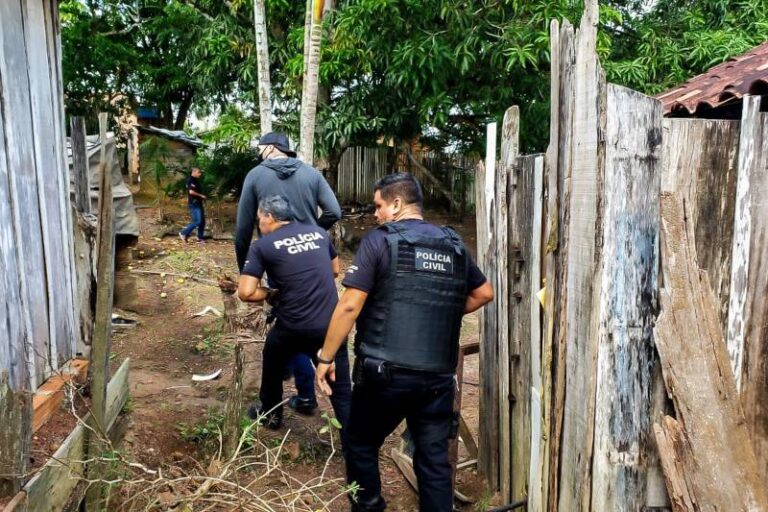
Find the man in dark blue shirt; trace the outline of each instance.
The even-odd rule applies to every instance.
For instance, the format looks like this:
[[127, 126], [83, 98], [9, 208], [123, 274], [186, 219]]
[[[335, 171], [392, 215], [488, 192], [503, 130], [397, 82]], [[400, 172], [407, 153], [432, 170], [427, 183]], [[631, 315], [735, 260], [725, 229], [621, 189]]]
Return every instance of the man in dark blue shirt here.
[[452, 229], [426, 223], [422, 215], [423, 194], [416, 179], [406, 172], [384, 176], [374, 187], [375, 215], [381, 226], [365, 236], [343, 282], [346, 289], [332, 317], [323, 347], [317, 359], [316, 383], [327, 395], [334, 396], [326, 378], [334, 379], [334, 356], [356, 322], [354, 386], [345, 450], [348, 482], [360, 485], [352, 507], [353, 512], [382, 512], [387, 506], [382, 496], [378, 461], [379, 451], [386, 438], [404, 418], [416, 446], [413, 461], [418, 482], [420, 512], [440, 512], [452, 510], [451, 466], [448, 459], [448, 446], [458, 424], [453, 409], [460, 329], [463, 315], [475, 311], [493, 299], [493, 290], [472, 259], [460, 238]]
[[[248, 414], [253, 418], [266, 415], [266, 427], [278, 429], [282, 422], [282, 380], [284, 367], [297, 353], [304, 353], [315, 359], [322, 343], [332, 314], [338, 302], [338, 295], [335, 280], [339, 267], [338, 257], [326, 231], [317, 226], [294, 222], [289, 202], [283, 196], [270, 196], [260, 202], [258, 210], [259, 229], [263, 236], [251, 245], [238, 285], [238, 294], [242, 301], [260, 302], [275, 294], [278, 305], [276, 309], [276, 322], [268, 334], [263, 351], [262, 378], [260, 393], [261, 407], [250, 406]], [[331, 399], [337, 418], [342, 423], [342, 442], [348, 418], [351, 390], [347, 352], [345, 346], [336, 353], [335, 361], [340, 373], [333, 385], [335, 398]], [[267, 271], [272, 288], [263, 287], [261, 280]]]
[[206, 200], [206, 196], [201, 192], [200, 178], [202, 174], [201, 168], [193, 167], [190, 177], [187, 179], [186, 186], [188, 198], [188, 208], [193, 221], [178, 234], [182, 240], [186, 243], [193, 230], [197, 229], [197, 239], [198, 243], [204, 243], [205, 217], [203, 202]]

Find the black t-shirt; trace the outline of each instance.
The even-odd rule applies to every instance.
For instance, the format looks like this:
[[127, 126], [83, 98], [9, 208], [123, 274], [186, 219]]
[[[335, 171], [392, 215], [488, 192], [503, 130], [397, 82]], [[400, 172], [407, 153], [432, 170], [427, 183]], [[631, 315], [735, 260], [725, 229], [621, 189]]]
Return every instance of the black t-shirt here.
[[[385, 278], [389, 271], [390, 256], [386, 239], [387, 233], [384, 229], [374, 229], [363, 238], [351, 265], [348, 269], [342, 283], [346, 288], [354, 288], [369, 293], [373, 290], [376, 284]], [[445, 232], [439, 227], [422, 220], [414, 219], [398, 221], [402, 225], [414, 230], [415, 232], [429, 236], [446, 237]], [[484, 284], [487, 280], [469, 254], [469, 269], [467, 282], [469, 290], [473, 290]]]
[[189, 176], [186, 183], [186, 187], [188, 195], [188, 204], [198, 206], [202, 205], [202, 198], [192, 195], [189, 191], [194, 191], [198, 193], [202, 194], [199, 178]]
[[292, 222], [252, 242], [242, 273], [260, 279], [266, 271], [269, 275], [270, 285], [279, 290], [276, 314], [279, 322], [286, 327], [297, 329], [326, 329], [338, 300], [338, 294], [330, 261], [338, 255], [329, 239], [327, 232], [316, 226]]

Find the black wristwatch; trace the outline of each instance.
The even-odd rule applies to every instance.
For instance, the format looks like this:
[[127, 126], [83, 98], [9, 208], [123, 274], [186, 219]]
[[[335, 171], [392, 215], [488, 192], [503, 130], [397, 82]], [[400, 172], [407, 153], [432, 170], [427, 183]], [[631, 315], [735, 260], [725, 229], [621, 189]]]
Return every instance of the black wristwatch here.
[[320, 357], [320, 354], [322, 354], [322, 348], [319, 352], [318, 350], [317, 358], [318, 362], [327, 365], [331, 365], [335, 362], [332, 360], [325, 360]]

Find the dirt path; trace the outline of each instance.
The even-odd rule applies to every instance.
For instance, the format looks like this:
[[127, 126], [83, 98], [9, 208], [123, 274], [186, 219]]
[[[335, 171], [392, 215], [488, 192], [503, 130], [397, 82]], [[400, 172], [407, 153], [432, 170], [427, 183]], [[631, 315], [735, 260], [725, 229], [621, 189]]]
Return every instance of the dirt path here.
[[[209, 419], [221, 409], [231, 375], [232, 343], [221, 337], [221, 319], [215, 316], [191, 317], [208, 305], [223, 310], [219, 288], [192, 280], [177, 278], [169, 273], [187, 274], [213, 280], [220, 274], [237, 275], [233, 243], [229, 241], [211, 241], [204, 245], [184, 244], [176, 237], [155, 237], [164, 229], [154, 221], [157, 213], [154, 209], [141, 209], [142, 233], [136, 253], [131, 269], [167, 273], [163, 275], [137, 274], [138, 296], [133, 313], [139, 322], [136, 327], [116, 332], [113, 339], [114, 365], [129, 356], [132, 360], [130, 388], [133, 425], [127, 437], [127, 448], [134, 458], [145, 465], [190, 467], [206, 459], [206, 444], [200, 441], [211, 424]], [[308, 480], [322, 471], [329, 449], [319, 432], [325, 422], [319, 413], [310, 418], [296, 415], [286, 408], [285, 427], [276, 434], [264, 432], [266, 436], [282, 436], [290, 428], [289, 438], [293, 444], [284, 462], [296, 478]], [[400, 442], [392, 436], [382, 450], [381, 467], [384, 493], [392, 511], [412, 511], [418, 509], [416, 495], [387, 455]], [[477, 433], [478, 356], [469, 356], [465, 364], [463, 412], [472, 430]], [[260, 346], [251, 344], [246, 351], [246, 397], [252, 398], [258, 391], [261, 361]], [[482, 487], [472, 470], [462, 470], [458, 486], [466, 493], [478, 499], [482, 498]], [[462, 338], [463, 344], [477, 340], [477, 317], [472, 315], [466, 318]], [[210, 373], [220, 368], [224, 369], [221, 379], [202, 383], [192, 383], [191, 376], [195, 373]], [[337, 455], [329, 469], [330, 476], [343, 478], [343, 460]], [[178, 225], [185, 221], [185, 212], [180, 209], [172, 209], [169, 215]], [[369, 217], [350, 227], [363, 233], [373, 225]], [[468, 245], [474, 246], [473, 226], [458, 226], [467, 238]], [[351, 254], [342, 253], [342, 273], [351, 260]], [[321, 399], [321, 411], [331, 411], [328, 399]], [[285, 397], [295, 392], [291, 383], [286, 383]], [[346, 510], [345, 504], [334, 506], [334, 510]]]

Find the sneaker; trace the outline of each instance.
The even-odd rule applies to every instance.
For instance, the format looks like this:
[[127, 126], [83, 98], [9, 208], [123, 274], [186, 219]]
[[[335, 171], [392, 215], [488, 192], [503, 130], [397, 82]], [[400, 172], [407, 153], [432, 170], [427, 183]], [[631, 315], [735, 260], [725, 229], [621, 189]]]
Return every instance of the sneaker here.
[[180, 232], [178, 234], [182, 242], [187, 243], [188, 241], [188, 237], [182, 234], [184, 233]]
[[203, 239], [197, 239], [197, 243], [200, 244], [206, 244], [206, 241]]
[[262, 409], [252, 402], [247, 409], [247, 415], [252, 421], [260, 420], [262, 426], [271, 430], [278, 430], [282, 424], [282, 412], [273, 411], [268, 413], [263, 412]]
[[295, 411], [300, 414], [309, 416], [312, 415], [318, 406], [315, 399], [302, 398], [297, 395], [291, 397], [288, 403], [288, 406]]

